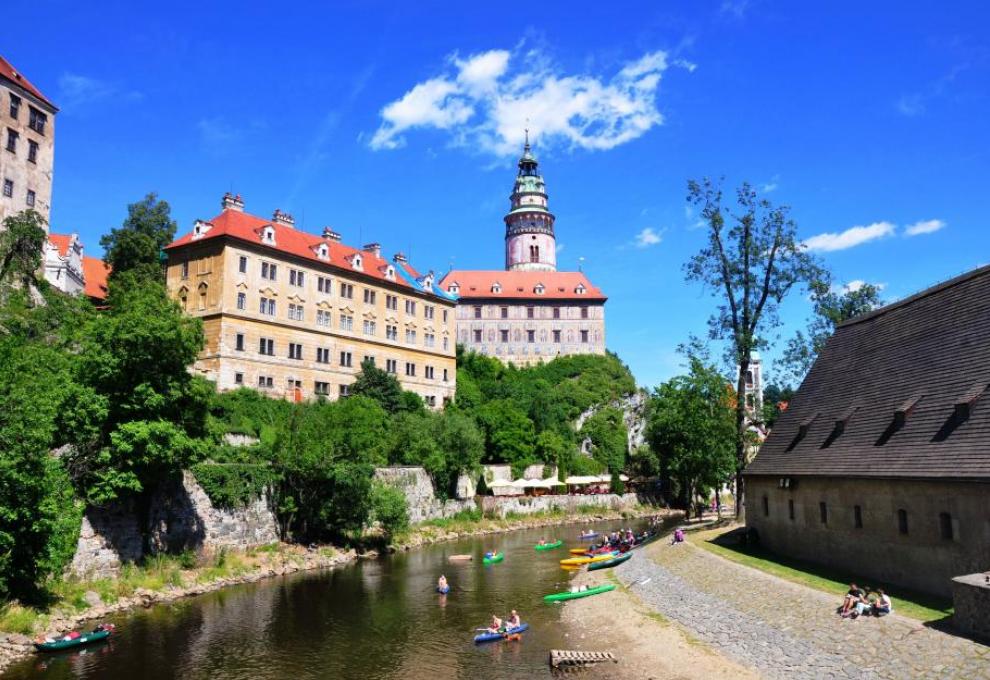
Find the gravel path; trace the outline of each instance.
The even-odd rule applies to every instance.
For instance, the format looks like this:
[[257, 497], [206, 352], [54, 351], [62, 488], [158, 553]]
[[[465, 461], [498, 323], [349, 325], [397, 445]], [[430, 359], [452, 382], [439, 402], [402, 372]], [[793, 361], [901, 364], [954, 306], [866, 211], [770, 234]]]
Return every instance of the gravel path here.
[[838, 602], [830, 595], [727, 561], [690, 545], [663, 545], [653, 546], [615, 570], [617, 576], [648, 606], [684, 627], [691, 634], [726, 656], [771, 678], [963, 678], [967, 679], [990, 678], [990, 647], [928, 628], [919, 622], [895, 615], [879, 619], [864, 616], [858, 620], [842, 619], [834, 614]]

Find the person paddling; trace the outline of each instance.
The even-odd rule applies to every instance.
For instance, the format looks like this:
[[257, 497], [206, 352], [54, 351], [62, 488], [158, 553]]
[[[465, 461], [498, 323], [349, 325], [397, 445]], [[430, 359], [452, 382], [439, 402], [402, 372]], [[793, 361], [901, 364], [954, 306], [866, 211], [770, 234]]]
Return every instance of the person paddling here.
[[491, 624], [488, 630], [492, 633], [498, 633], [503, 632], [503, 621], [497, 615], [493, 614]]
[[517, 628], [522, 625], [521, 619], [516, 610], [512, 609], [511, 614], [506, 623], [506, 628], [510, 630]]

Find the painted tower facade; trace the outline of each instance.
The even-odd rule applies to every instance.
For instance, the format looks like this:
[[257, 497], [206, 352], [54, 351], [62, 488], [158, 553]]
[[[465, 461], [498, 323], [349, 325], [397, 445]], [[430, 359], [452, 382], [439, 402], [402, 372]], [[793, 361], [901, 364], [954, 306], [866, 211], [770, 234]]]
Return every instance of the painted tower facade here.
[[544, 180], [539, 173], [537, 160], [532, 153], [527, 134], [524, 151], [518, 162], [518, 172], [510, 199], [510, 211], [504, 218], [506, 227], [505, 240], [505, 270], [510, 271], [556, 271], [556, 249], [554, 229], [555, 216], [548, 210], [548, 197]]

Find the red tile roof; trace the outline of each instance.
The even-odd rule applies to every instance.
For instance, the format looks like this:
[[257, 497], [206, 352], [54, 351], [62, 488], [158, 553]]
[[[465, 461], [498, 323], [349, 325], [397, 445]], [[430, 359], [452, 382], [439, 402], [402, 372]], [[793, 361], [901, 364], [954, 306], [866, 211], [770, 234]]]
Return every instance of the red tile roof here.
[[67, 255], [68, 249], [71, 242], [71, 235], [50, 233], [48, 239], [58, 250], [59, 256], [64, 257]]
[[[187, 233], [166, 246], [166, 250], [173, 250], [197, 242], [201, 242], [225, 236], [249, 242], [259, 246], [352, 272], [357, 271], [366, 276], [381, 280], [388, 280], [398, 286], [423, 291], [410, 283], [404, 277], [421, 278], [414, 268], [403, 262], [397, 262], [393, 265], [397, 274], [393, 280], [386, 279], [385, 272], [391, 262], [371, 252], [351, 247], [334, 240], [299, 230], [273, 221], [236, 210], [227, 209], [210, 221], [211, 228], [201, 237], [193, 239], [194, 232]], [[275, 231], [274, 245], [261, 240], [262, 229], [269, 226]], [[329, 261], [318, 257], [316, 249], [325, 243], [329, 250]], [[361, 270], [353, 269], [351, 259], [358, 254], [363, 258]]]
[[[506, 271], [502, 270], [483, 271], [453, 270], [445, 275], [439, 285], [444, 290], [450, 291], [450, 286], [457, 283], [456, 294], [462, 299], [468, 298], [539, 299], [551, 299], [584, 300], [604, 302], [607, 298], [600, 289], [592, 285], [583, 272]], [[538, 284], [542, 284], [545, 291], [541, 294], [534, 292]], [[496, 282], [501, 287], [501, 293], [492, 292]], [[583, 294], [577, 292], [577, 288], [582, 285], [586, 290]]]
[[29, 93], [52, 108], [57, 110], [57, 107], [49, 100], [32, 84], [7, 61], [0, 55], [0, 76], [15, 83]]
[[107, 280], [111, 270], [110, 266], [100, 259], [95, 257], [83, 256], [83, 273], [85, 284], [84, 292], [87, 296], [96, 300], [102, 301], [106, 299], [108, 293], [107, 284]]

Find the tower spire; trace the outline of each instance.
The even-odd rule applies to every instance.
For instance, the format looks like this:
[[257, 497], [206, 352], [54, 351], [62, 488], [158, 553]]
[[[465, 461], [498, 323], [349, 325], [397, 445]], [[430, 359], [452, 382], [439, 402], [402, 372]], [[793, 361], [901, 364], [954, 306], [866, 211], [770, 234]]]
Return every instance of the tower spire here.
[[506, 270], [556, 271], [554, 223], [555, 217], [548, 209], [548, 197], [545, 184], [538, 168], [539, 164], [531, 149], [527, 127], [525, 131], [524, 150], [518, 162], [518, 171], [510, 201], [510, 211], [504, 218], [506, 226]]

